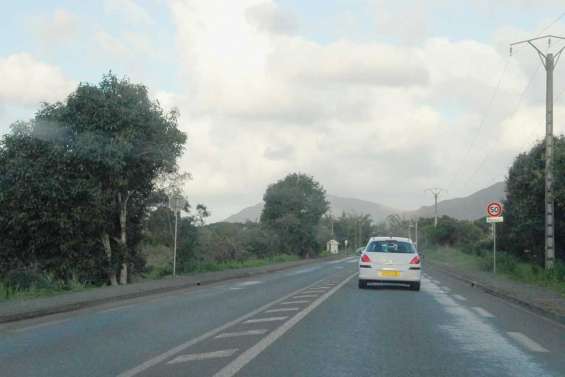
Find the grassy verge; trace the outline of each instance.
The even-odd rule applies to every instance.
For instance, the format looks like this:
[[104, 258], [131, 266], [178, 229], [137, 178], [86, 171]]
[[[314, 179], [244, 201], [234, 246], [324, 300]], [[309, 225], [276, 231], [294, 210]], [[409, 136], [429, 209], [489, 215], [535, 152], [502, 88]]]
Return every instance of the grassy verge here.
[[[513, 256], [503, 252], [497, 252], [497, 276], [524, 283], [545, 287], [553, 290], [565, 295], [565, 265], [558, 262], [552, 271], [546, 271], [539, 266], [531, 263], [525, 262]], [[446, 264], [465, 271], [482, 271], [491, 272], [493, 263], [492, 258], [492, 253], [487, 252], [476, 254], [471, 254], [465, 253], [456, 248], [439, 247], [437, 248], [431, 248], [425, 252], [425, 257], [436, 262]]]
[[0, 303], [10, 300], [21, 300], [48, 297], [71, 292], [76, 292], [94, 288], [96, 286], [89, 286], [79, 283], [70, 283], [63, 286], [32, 286], [28, 289], [16, 290], [11, 290], [4, 284], [0, 282]]

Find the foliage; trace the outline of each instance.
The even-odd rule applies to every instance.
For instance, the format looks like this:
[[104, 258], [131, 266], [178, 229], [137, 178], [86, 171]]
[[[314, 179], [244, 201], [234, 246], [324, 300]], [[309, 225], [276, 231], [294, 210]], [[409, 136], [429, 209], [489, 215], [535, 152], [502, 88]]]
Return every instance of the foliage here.
[[[545, 145], [543, 142], [536, 145], [529, 151], [518, 156], [509, 171], [507, 182], [507, 197], [505, 203], [505, 222], [500, 228], [500, 243], [501, 247], [519, 257], [532, 259], [539, 264], [543, 264], [545, 239], [544, 210], [545, 193], [544, 172], [545, 161], [544, 157]], [[556, 257], [561, 260], [565, 261], [565, 206], [565, 138], [562, 136], [555, 138], [554, 151], [554, 168], [555, 221]]]
[[178, 129], [176, 112], [165, 113], [156, 102], [152, 102], [145, 87], [108, 74], [104, 76], [98, 85], [82, 84], [62, 103], [44, 104], [31, 122], [15, 124], [9, 134], [4, 136], [0, 145], [0, 232], [4, 235], [0, 242], [0, 276], [14, 269], [51, 273], [58, 279], [101, 283], [106, 275], [114, 284], [116, 274], [121, 271], [121, 283], [127, 283], [127, 270], [140, 271], [144, 263], [137, 249], [142, 237], [143, 223], [156, 179], [162, 174], [174, 172], [186, 138]]
[[323, 187], [310, 176], [293, 173], [276, 183], [269, 186], [263, 197], [265, 204], [261, 217], [261, 224], [277, 235], [279, 243], [279, 251], [289, 254], [296, 254], [307, 257], [315, 255], [319, 252], [321, 247], [316, 236], [321, 217], [328, 211], [328, 204]]

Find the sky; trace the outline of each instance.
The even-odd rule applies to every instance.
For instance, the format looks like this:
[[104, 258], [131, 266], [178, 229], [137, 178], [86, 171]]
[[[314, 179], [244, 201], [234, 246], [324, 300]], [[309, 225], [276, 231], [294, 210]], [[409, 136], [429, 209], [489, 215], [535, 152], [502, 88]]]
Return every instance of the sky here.
[[[168, 110], [180, 110], [179, 126], [188, 136], [187, 148], [178, 165], [193, 176], [183, 189], [192, 204], [203, 203], [213, 212], [210, 221], [219, 221], [245, 207], [260, 202], [266, 187], [294, 171], [312, 175], [331, 194], [368, 200], [399, 209], [413, 209], [433, 202], [426, 188], [438, 186], [447, 190], [443, 198], [461, 197], [504, 179], [514, 158], [545, 135], [545, 71], [531, 46], [519, 46], [509, 56], [509, 43], [543, 34], [565, 35], [565, 3], [561, 0], [346, 0], [103, 0], [95, 1], [3, 0], [0, 24], [0, 135], [8, 132], [13, 121], [30, 119], [42, 102], [64, 101], [80, 82], [97, 83], [107, 71], [147, 86], [152, 97]], [[565, 58], [555, 70], [555, 134], [565, 132]], [[565, 44], [554, 38], [550, 46], [541, 42], [538, 48], [552, 53]]]

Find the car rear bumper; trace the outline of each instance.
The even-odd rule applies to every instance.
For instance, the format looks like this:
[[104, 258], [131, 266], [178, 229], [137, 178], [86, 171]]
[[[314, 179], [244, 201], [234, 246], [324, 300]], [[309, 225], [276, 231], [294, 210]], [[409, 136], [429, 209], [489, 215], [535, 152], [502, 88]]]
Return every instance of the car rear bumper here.
[[362, 280], [376, 282], [406, 283], [420, 282], [421, 278], [421, 270], [410, 270], [400, 271], [400, 275], [396, 277], [386, 276], [381, 276], [379, 273], [380, 270], [376, 268], [359, 268], [359, 279]]

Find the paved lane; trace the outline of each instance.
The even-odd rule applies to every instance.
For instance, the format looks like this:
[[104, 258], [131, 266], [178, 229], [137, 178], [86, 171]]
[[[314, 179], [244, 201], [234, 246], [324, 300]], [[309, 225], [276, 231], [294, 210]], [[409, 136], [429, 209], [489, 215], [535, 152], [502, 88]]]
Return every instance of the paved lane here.
[[420, 293], [400, 288], [381, 287], [362, 290], [357, 288], [355, 259], [336, 262], [326, 262], [239, 281], [180, 292], [165, 296], [134, 300], [116, 305], [43, 320], [23, 323], [1, 330], [0, 349], [1, 376], [205, 376], [221, 377], [242, 376], [486, 376], [565, 376], [565, 327], [468, 286], [437, 271], [427, 269]]

